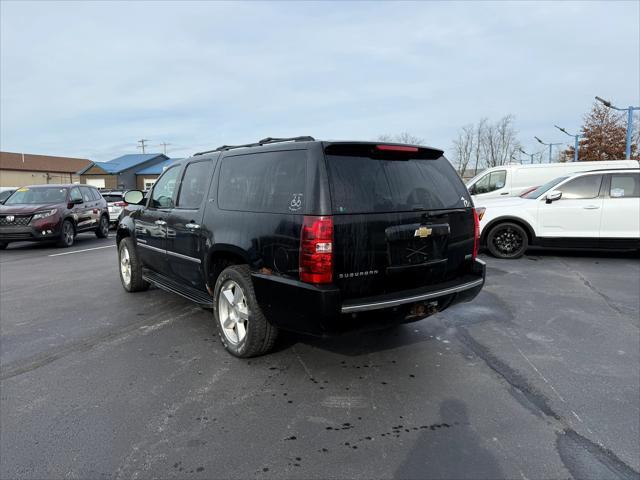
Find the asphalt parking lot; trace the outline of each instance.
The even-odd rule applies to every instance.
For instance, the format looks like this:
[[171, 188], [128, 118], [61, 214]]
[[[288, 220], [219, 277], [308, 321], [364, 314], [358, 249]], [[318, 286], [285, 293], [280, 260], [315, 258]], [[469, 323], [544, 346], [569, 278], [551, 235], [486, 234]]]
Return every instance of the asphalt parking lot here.
[[640, 469], [640, 260], [633, 254], [534, 252], [515, 262], [488, 258], [487, 285], [475, 302], [460, 305], [427, 320], [385, 331], [322, 340], [285, 334], [274, 354], [246, 361], [229, 356], [215, 337], [210, 313], [159, 289], [128, 295], [119, 283], [114, 239], [98, 240], [92, 235], [81, 235], [71, 249], [16, 243], [0, 253], [1, 334], [0, 477], [7, 478], [505, 478], [516, 479], [563, 478], [638, 478]]

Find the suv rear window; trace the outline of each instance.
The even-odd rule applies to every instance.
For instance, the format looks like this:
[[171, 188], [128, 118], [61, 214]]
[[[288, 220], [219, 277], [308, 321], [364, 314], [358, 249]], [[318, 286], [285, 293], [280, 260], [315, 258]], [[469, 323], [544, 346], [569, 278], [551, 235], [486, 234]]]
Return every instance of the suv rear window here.
[[220, 209], [271, 213], [303, 213], [306, 187], [306, 150], [294, 150], [289, 151], [270, 152], [232, 156], [227, 156], [222, 160], [218, 194], [218, 200]]
[[123, 195], [121, 194], [102, 194], [103, 198], [108, 202], [118, 202], [123, 200]]
[[456, 208], [463, 208], [471, 205], [468, 192], [450, 164], [443, 156], [437, 159], [391, 159], [336, 155], [326, 155], [327, 163], [331, 186], [332, 206], [334, 214], [350, 213], [392, 212], [420, 210], [432, 210]]

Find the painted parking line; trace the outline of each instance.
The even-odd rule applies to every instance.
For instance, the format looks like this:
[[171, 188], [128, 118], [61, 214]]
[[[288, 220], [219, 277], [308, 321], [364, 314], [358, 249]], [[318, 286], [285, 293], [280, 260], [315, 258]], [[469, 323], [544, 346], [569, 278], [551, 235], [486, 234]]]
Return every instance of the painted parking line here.
[[69, 252], [60, 253], [48, 255], [49, 257], [53, 257], [72, 254], [79, 253], [95, 250], [109, 248], [117, 246], [115, 245], [116, 244], [112, 245], [97, 247], [85, 249], [77, 250]]

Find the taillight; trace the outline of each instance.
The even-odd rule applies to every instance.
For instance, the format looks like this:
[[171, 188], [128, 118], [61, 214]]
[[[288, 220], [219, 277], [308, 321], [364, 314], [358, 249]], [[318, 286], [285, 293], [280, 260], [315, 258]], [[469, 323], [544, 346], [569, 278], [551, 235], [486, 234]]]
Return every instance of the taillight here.
[[474, 207], [473, 211], [474, 219], [474, 241], [472, 257], [475, 260], [478, 254], [480, 245], [480, 228], [478, 211]]
[[305, 282], [317, 284], [332, 283], [333, 259], [333, 221], [331, 216], [305, 216], [301, 231], [299, 265], [300, 279]]
[[120, 207], [124, 207], [128, 206], [127, 202], [122, 201], [120, 202], [115, 202], [114, 205]]

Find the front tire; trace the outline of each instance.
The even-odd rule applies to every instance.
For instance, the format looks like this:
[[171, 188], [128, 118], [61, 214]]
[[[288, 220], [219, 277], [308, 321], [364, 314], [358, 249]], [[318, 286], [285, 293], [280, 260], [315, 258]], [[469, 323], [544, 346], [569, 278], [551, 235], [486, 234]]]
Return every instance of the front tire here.
[[56, 245], [63, 248], [67, 248], [72, 246], [74, 242], [75, 238], [75, 230], [73, 224], [71, 220], [68, 219], [63, 222], [61, 229], [60, 237]]
[[492, 227], [487, 236], [486, 240], [486, 244], [489, 251], [494, 257], [505, 259], [516, 259], [522, 257], [528, 247], [528, 237], [526, 232], [520, 225], [509, 222], [505, 222]]
[[107, 238], [109, 234], [109, 221], [107, 217], [108, 216], [103, 215], [100, 219], [98, 227], [95, 232], [97, 238]]
[[147, 290], [150, 284], [144, 280], [142, 276], [142, 265], [139, 258], [133, 240], [129, 237], [122, 239], [118, 247], [119, 271], [121, 282], [125, 290], [129, 292], [135, 292]]
[[226, 350], [233, 355], [242, 358], [258, 356], [266, 353], [273, 348], [279, 330], [267, 321], [258, 304], [253, 287], [248, 266], [244, 265], [233, 265], [222, 271], [217, 280], [214, 291], [213, 313], [219, 337]]

